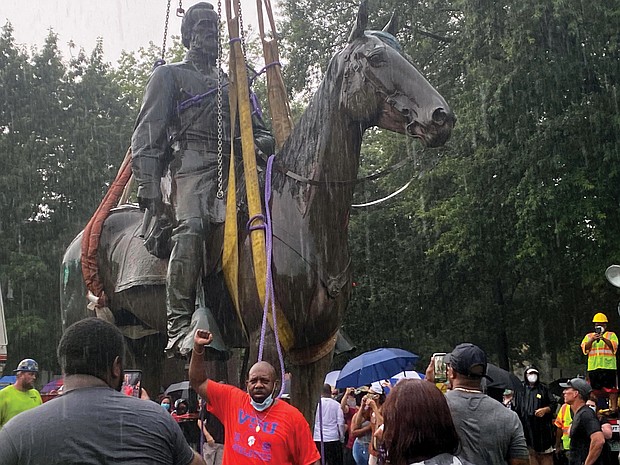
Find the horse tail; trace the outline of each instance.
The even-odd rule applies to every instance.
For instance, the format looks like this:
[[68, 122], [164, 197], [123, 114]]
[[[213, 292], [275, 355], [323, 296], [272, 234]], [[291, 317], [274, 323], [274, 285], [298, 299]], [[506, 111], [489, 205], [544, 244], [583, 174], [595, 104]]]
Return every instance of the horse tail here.
[[81, 265], [83, 278], [87, 289], [95, 297], [98, 306], [107, 306], [107, 298], [105, 294], [97, 260], [97, 254], [99, 246], [99, 241], [104, 223], [113, 207], [116, 206], [123, 193], [124, 189], [132, 175], [131, 164], [132, 153], [130, 147], [127, 152], [115, 179], [95, 212], [87, 224], [84, 230], [81, 247]]

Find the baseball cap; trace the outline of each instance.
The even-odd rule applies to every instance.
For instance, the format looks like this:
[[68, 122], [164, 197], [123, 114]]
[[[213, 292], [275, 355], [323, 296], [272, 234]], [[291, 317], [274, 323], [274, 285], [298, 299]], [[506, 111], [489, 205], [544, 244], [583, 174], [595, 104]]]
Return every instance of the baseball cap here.
[[451, 353], [444, 355], [444, 362], [450, 365], [453, 370], [460, 374], [472, 377], [486, 377], [487, 361], [487, 357], [484, 351], [474, 344], [468, 343], [461, 343], [454, 348]]
[[572, 388], [578, 391], [582, 397], [586, 397], [592, 392], [592, 387], [588, 384], [586, 380], [582, 378], [574, 378], [569, 380], [565, 383], [559, 383], [559, 386], [565, 388]]

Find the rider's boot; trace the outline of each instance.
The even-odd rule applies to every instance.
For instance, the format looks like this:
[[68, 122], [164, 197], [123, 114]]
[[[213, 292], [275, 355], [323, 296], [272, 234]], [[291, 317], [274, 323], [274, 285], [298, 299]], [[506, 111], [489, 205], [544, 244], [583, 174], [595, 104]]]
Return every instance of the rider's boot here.
[[191, 319], [195, 309], [196, 293], [196, 288], [202, 265], [203, 236], [192, 231], [182, 231], [172, 237], [173, 247], [168, 266], [166, 292], [167, 306], [168, 342], [165, 353], [170, 357], [181, 355], [185, 356], [190, 351], [179, 347], [190, 329]]

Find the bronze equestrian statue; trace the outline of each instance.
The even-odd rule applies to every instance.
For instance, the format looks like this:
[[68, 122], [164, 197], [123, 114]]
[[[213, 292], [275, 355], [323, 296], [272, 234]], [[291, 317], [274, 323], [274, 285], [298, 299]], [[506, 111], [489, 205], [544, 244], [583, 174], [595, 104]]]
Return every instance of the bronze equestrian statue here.
[[[276, 300], [292, 330], [292, 347], [286, 352], [286, 362], [293, 375], [291, 399], [311, 423], [323, 379], [331, 363], [335, 339], [350, 297], [351, 269], [347, 238], [348, 219], [358, 170], [362, 137], [366, 129], [376, 126], [416, 138], [429, 147], [439, 147], [448, 140], [456, 119], [446, 101], [412, 65], [395, 38], [395, 24], [392, 20], [383, 31], [366, 31], [367, 15], [363, 2], [346, 47], [332, 58], [322, 81], [305, 112], [277, 156], [272, 185], [271, 213], [273, 224], [273, 280]], [[142, 214], [137, 207], [126, 206], [113, 212], [104, 225], [98, 257], [111, 311], [100, 316], [114, 319], [128, 337], [138, 366], [146, 365], [145, 378], [152, 377], [151, 385], [161, 382], [166, 329], [165, 278], [167, 260], [155, 258], [145, 251], [140, 237]], [[200, 250], [202, 269], [197, 306], [208, 308], [210, 330], [217, 325], [222, 346], [243, 348], [252, 363], [256, 361], [263, 312], [254, 282], [249, 234], [245, 228], [239, 228], [239, 293], [243, 322], [239, 321], [223, 282], [221, 267], [222, 228], [211, 222], [213, 212], [207, 209], [196, 230], [209, 236], [204, 252]], [[84, 286], [79, 273], [80, 235], [65, 253], [62, 275], [63, 323], [67, 325], [90, 314], [83, 305]], [[178, 180], [184, 161], [176, 158], [190, 152], [207, 172], [212, 161], [197, 159], [201, 154], [212, 158], [208, 141], [197, 147], [193, 142], [184, 147], [180, 142], [170, 165]], [[268, 327], [265, 360], [278, 365], [273, 331]], [[214, 202], [212, 181], [198, 182], [209, 194], [204, 198]], [[246, 224], [247, 214], [242, 204], [239, 209], [239, 224]], [[158, 197], [141, 191], [142, 199]], [[196, 271], [192, 268], [188, 279], [193, 282]], [[200, 125], [197, 135], [210, 130]], [[158, 155], [151, 162], [155, 168], [159, 160]], [[168, 68], [158, 74], [172, 74]], [[176, 196], [188, 190], [183, 186]], [[148, 178], [142, 178], [141, 185], [146, 185]]]

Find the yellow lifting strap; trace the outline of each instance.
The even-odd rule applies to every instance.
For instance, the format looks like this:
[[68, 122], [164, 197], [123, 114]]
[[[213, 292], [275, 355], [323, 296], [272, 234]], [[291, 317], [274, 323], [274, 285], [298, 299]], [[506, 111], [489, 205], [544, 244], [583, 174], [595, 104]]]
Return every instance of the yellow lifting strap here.
[[276, 141], [276, 148], [280, 149], [292, 130], [293, 124], [286, 88], [282, 77], [276, 27], [270, 0], [264, 0], [265, 8], [270, 25], [272, 38], [270, 39], [266, 37], [263, 17], [263, 0], [256, 0], [257, 4], [257, 16], [266, 69], [268, 99], [274, 134]]
[[[226, 7], [229, 35], [231, 39], [230, 56], [230, 80], [234, 85], [230, 87], [229, 92], [235, 92], [235, 99], [237, 103], [239, 118], [244, 171], [247, 195], [249, 217], [253, 218], [262, 214], [262, 209], [254, 148], [254, 140], [252, 126], [252, 117], [250, 108], [248, 80], [245, 62], [239, 38], [239, 31], [238, 18], [240, 13], [238, 2], [235, 2], [235, 16], [233, 17], [231, 7], [231, 0], [226, 0]], [[255, 280], [261, 305], [265, 304], [265, 291], [267, 264], [264, 230], [259, 228], [250, 232]], [[283, 348], [288, 351], [293, 345], [293, 334], [291, 326], [281, 310], [276, 307], [279, 340]], [[231, 203], [231, 188], [229, 179], [226, 222], [237, 222], [236, 207], [236, 201]], [[225, 249], [231, 259], [237, 254], [236, 270], [229, 270], [225, 273], [238, 273], [238, 252], [233, 252]], [[239, 306], [238, 286], [231, 288], [231, 293], [236, 294], [233, 298]], [[273, 329], [273, 316], [270, 310], [268, 320]], [[233, 217], [229, 217], [230, 211], [234, 211]], [[255, 220], [253, 226], [257, 226], [259, 220]], [[227, 282], [237, 280], [228, 278]], [[232, 124], [234, 129], [235, 124], [233, 119]]]
[[[226, 219], [224, 227], [223, 265], [224, 278], [232, 298], [238, 318], [245, 336], [249, 341], [249, 334], [242, 315], [239, 302], [238, 279], [239, 260], [238, 243], [236, 188], [234, 144], [231, 144], [231, 148], [226, 209]], [[231, 114], [231, 121], [235, 121], [237, 112], [236, 85], [232, 80], [229, 84], [229, 103]], [[235, 125], [231, 124], [231, 140], [234, 140]]]

